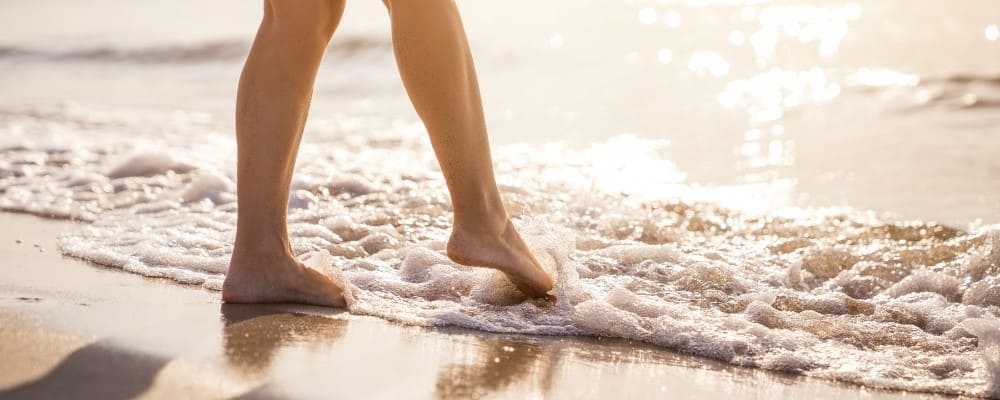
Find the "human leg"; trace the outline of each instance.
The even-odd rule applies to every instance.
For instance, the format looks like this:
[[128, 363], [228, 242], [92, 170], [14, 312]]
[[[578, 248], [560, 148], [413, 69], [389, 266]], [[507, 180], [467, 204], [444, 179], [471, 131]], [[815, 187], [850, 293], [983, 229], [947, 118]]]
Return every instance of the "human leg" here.
[[330, 278], [301, 264], [292, 253], [286, 226], [289, 187], [302, 132], [309, 108], [315, 77], [329, 41], [342, 15], [345, 0], [266, 0], [264, 16], [241, 76], [238, 92], [236, 118], [238, 156], [237, 179], [238, 222], [234, 250], [223, 288], [223, 301], [236, 303], [293, 302], [332, 306], [345, 306], [342, 291]]

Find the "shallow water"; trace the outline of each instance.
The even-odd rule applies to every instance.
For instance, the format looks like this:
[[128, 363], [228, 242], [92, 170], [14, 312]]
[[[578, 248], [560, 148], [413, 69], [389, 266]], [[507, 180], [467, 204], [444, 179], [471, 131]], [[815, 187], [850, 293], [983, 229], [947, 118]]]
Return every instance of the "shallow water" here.
[[[385, 16], [377, 2], [351, 4], [322, 69], [291, 195], [290, 228], [296, 253], [352, 286], [351, 311], [415, 325], [460, 326], [488, 331], [621, 337], [743, 365], [887, 388], [1000, 397], [1000, 229], [1000, 175], [997, 107], [1000, 103], [1000, 9], [993, 1], [913, 5], [906, 1], [647, 1], [525, 2], [497, 6], [461, 3], [480, 71], [500, 184], [510, 211], [541, 261], [557, 275], [556, 304], [524, 302], [500, 274], [455, 265], [441, 254], [451, 221], [448, 197], [422, 129], [405, 102], [392, 62]], [[218, 290], [224, 276], [233, 238], [235, 149], [230, 121], [235, 79], [260, 9], [248, 2], [53, 1], [0, 4], [0, 208], [88, 222], [79, 232], [60, 238], [63, 253], [137, 273]]]
[[[997, 346], [1000, 340], [1000, 232], [987, 225], [966, 230], [917, 221], [898, 221], [848, 209], [788, 209], [766, 212], [728, 208], [705, 199], [705, 192], [677, 183], [683, 177], [656, 154], [663, 143], [623, 135], [585, 149], [559, 145], [502, 147], [497, 153], [498, 171], [506, 202], [535, 252], [557, 277], [556, 302], [525, 301], [503, 276], [490, 270], [457, 266], [441, 254], [450, 228], [450, 205], [430, 151], [417, 127], [347, 116], [310, 125], [311, 145], [303, 149], [296, 174], [289, 218], [295, 251], [312, 265], [348, 283], [353, 293], [349, 311], [416, 325], [465, 327], [494, 332], [612, 336], [646, 342], [735, 364], [811, 375], [878, 387], [980, 396], [997, 395]], [[3, 115], [4, 137], [14, 145], [3, 148], [0, 204], [5, 209], [92, 221], [59, 241], [63, 253], [137, 273], [219, 290], [231, 248], [235, 218], [232, 139], [212, 133], [213, 121], [202, 114], [97, 113], [81, 109], [49, 109]], [[100, 132], [102, 141], [78, 140]], [[185, 135], [159, 135], [166, 130], [183, 131]], [[733, 188], [726, 196], [749, 195]]]
[[[977, 220], [1000, 223], [1000, 174], [997, 105], [1000, 100], [1000, 38], [1000, 6], [991, 0], [925, 3], [916, 8], [907, 0], [852, 1], [834, 0], [787, 1], [511, 0], [501, 5], [459, 1], [475, 53], [492, 140], [498, 144], [566, 142], [584, 146], [624, 134], [670, 142], [664, 154], [691, 183], [704, 186], [753, 186], [766, 195], [757, 200], [761, 208], [845, 206], [887, 212], [901, 217], [964, 225]], [[16, 109], [74, 103], [93, 109], [183, 110], [210, 113], [230, 133], [236, 79], [261, 11], [259, 3], [234, 0], [194, 1], [53, 0], [44, 2], [0, 2], [0, 106]], [[312, 115], [327, 118], [350, 113], [417, 122], [399, 82], [389, 44], [388, 19], [380, 1], [351, 1], [319, 76]]]

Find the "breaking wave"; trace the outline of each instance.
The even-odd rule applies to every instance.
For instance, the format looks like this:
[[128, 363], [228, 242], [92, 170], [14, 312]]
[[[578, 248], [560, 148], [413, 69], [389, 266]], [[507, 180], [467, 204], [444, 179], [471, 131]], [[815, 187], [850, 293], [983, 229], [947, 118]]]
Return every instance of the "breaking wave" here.
[[[64, 61], [148, 64], [189, 64], [211, 62], [232, 62], [244, 60], [250, 47], [250, 42], [238, 40], [228, 40], [171, 45], [150, 45], [142, 47], [117, 47], [111, 46], [65, 49], [55, 49], [14, 46], [0, 47], [0, 60]], [[337, 37], [332, 43], [328, 51], [341, 57], [363, 52], [391, 52], [391, 43], [387, 40], [355, 35], [351, 36], [346, 35]]]

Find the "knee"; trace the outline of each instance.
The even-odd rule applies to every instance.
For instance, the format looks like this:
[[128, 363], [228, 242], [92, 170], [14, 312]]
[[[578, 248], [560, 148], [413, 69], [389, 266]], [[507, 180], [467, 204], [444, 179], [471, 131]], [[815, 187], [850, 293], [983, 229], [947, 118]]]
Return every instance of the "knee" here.
[[343, 13], [346, 0], [265, 0], [265, 6], [263, 23], [272, 27], [285, 31], [294, 31], [304, 33], [321, 40], [327, 41], [331, 37], [337, 26]]

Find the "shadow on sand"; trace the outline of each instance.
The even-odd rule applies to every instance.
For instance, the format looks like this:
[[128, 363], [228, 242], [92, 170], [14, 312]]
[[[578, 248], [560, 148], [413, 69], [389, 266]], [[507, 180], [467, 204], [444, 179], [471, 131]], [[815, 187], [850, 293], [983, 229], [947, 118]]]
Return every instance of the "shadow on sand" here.
[[171, 360], [125, 349], [108, 341], [99, 341], [85, 346], [71, 353], [54, 368], [45, 375], [33, 381], [0, 392], [0, 399], [56, 399], [60, 398], [93, 399], [106, 399], [113, 400], [134, 398], [148, 390], [158, 373]]
[[[273, 359], [284, 348], [291, 346], [321, 346], [337, 340], [344, 334], [348, 321], [323, 315], [305, 313], [302, 306], [284, 305], [227, 305], [221, 307], [223, 347], [226, 365], [242, 379], [264, 383], [238, 398], [279, 398], [284, 397], [274, 391], [267, 381]], [[62, 361], [42, 377], [0, 392], [0, 399], [58, 399], [62, 398], [119, 400], [135, 398], [150, 390], [161, 370], [173, 359], [129, 348], [106, 338], [84, 346], [67, 355]], [[325, 314], [326, 309], [315, 312]]]

